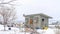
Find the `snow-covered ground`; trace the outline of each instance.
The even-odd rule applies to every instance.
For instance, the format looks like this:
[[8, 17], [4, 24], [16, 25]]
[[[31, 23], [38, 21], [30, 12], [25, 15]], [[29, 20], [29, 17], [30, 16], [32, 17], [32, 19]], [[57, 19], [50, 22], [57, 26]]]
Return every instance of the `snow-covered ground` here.
[[37, 31], [42, 34], [55, 34], [54, 29], [49, 28], [46, 30], [42, 30], [38, 29]]
[[[3, 25], [0, 25], [0, 34], [25, 34], [25, 32], [20, 32], [20, 29], [15, 27], [11, 27], [11, 30], [8, 30], [9, 27], [6, 27], [6, 31], [3, 31], [4, 28]], [[46, 30], [37, 29], [37, 33], [38, 32], [41, 34], [55, 34], [55, 31], [56, 29], [49, 28]], [[30, 32], [26, 32], [26, 34], [30, 34]]]
[[[6, 31], [4, 31], [4, 26], [2, 25], [0, 25], [0, 34], [25, 34], [25, 33], [26, 32], [19, 32], [22, 31], [18, 29], [20, 28], [12, 27], [5, 27]], [[11, 28], [11, 30], [8, 29]], [[26, 33], [27, 34], [28, 34], [30, 33]], [[23, 28], [22, 30], [24, 30]]]

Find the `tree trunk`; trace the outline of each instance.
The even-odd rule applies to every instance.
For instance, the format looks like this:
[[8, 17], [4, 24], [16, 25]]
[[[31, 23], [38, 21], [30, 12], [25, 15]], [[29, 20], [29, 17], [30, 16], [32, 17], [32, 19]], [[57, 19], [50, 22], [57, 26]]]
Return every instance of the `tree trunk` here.
[[4, 31], [6, 31], [5, 26], [4, 24]]

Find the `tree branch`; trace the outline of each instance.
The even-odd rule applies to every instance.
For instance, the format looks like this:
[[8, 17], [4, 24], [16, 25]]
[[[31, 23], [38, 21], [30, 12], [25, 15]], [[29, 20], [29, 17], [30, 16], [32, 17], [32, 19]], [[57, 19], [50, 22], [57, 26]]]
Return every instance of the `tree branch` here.
[[6, 3], [10, 3], [15, 1], [17, 0], [12, 0], [8, 2]]
[[4, 0], [0, 3], [1, 4], [7, 4], [12, 5], [14, 5], [9, 3], [13, 2], [17, 0], [12, 0], [8, 2], [3, 2]]

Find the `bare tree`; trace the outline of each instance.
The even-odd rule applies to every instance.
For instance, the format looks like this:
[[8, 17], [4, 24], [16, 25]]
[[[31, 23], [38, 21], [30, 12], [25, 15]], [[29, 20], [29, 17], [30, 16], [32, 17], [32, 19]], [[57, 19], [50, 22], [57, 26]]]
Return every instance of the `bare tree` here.
[[4, 29], [5, 31], [5, 25], [8, 23], [14, 22], [14, 21], [16, 17], [15, 15], [17, 14], [13, 11], [15, 10], [7, 7], [2, 7], [4, 8], [0, 8], [0, 14], [3, 18]]
[[13, 5], [11, 4], [10, 3], [16, 0], [7, 1], [9, 2], [4, 2], [4, 0], [1, 0], [0, 6], [1, 4], [0, 9], [0, 14], [3, 18], [4, 30], [5, 32], [5, 26], [7, 23], [11, 23], [14, 22], [14, 21], [16, 17], [15, 14], [16, 16], [15, 10], [14, 12], [14, 8], [10, 8], [6, 6], [3, 6], [6, 4]]

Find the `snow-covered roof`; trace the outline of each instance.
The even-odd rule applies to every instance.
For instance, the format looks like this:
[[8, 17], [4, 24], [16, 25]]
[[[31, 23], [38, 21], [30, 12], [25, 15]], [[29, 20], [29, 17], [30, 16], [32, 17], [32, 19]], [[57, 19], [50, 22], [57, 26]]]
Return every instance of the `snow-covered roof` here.
[[53, 18], [45, 14], [41, 13], [38, 14], [36, 14], [24, 15], [25, 17], [30, 16], [34, 16], [38, 15], [43, 16], [49, 18]]

